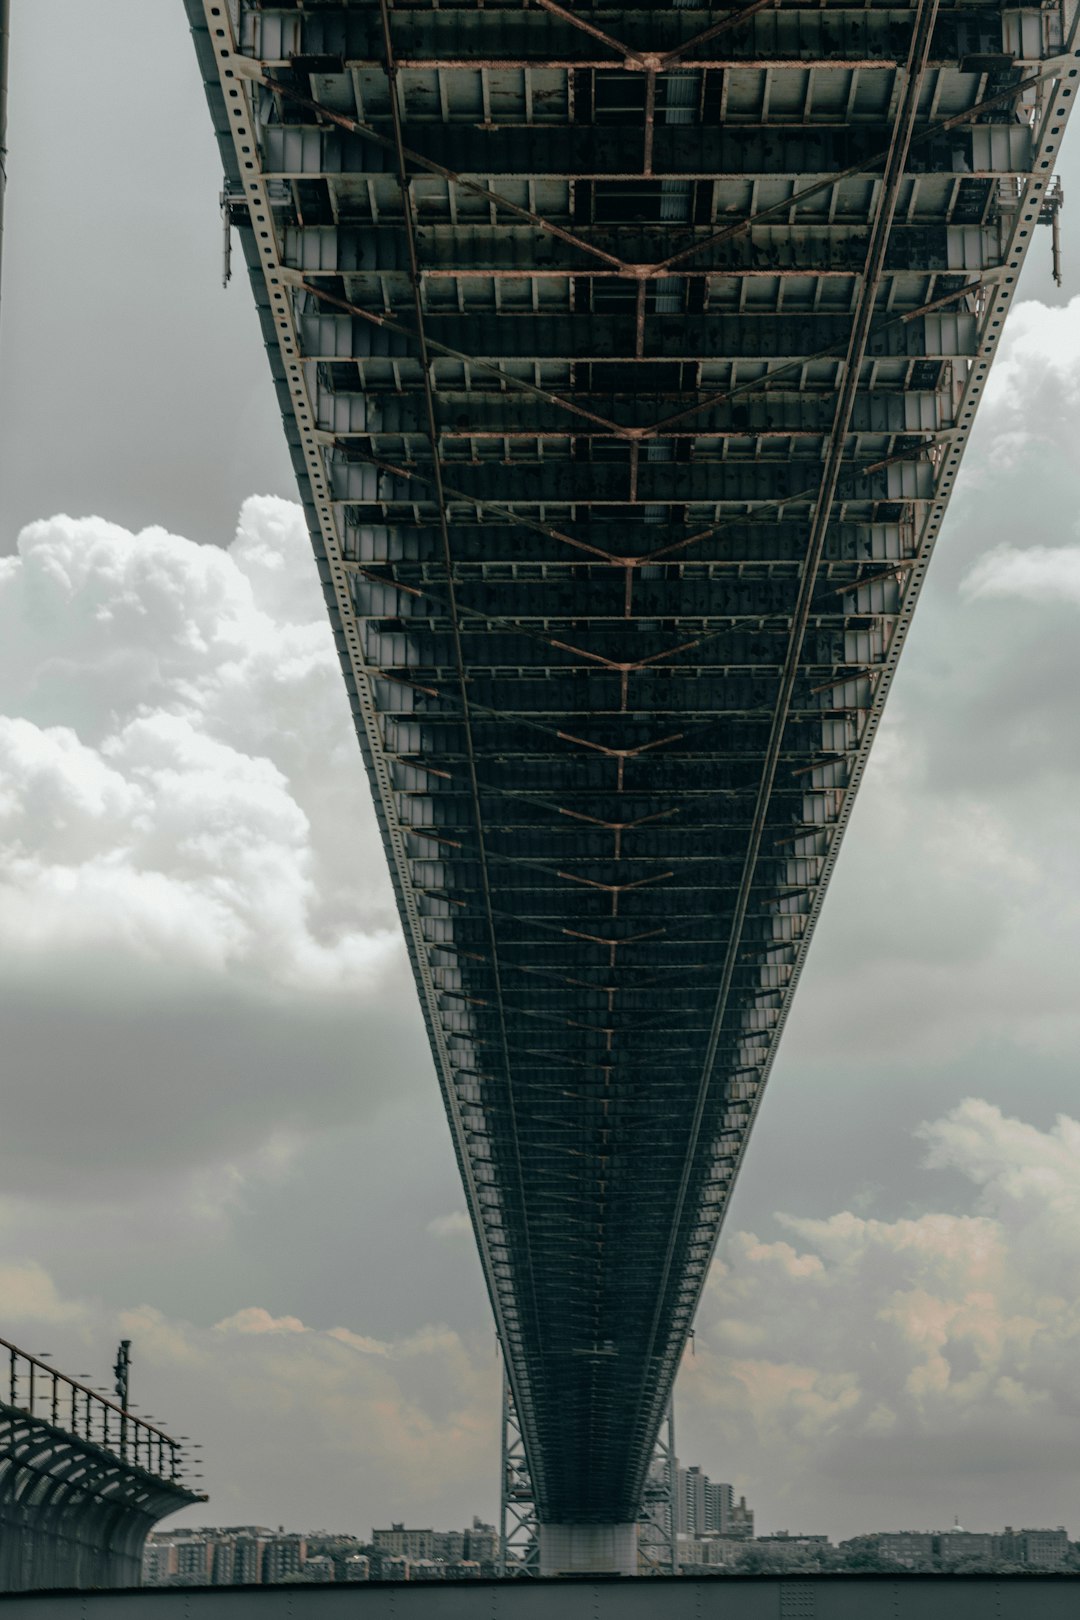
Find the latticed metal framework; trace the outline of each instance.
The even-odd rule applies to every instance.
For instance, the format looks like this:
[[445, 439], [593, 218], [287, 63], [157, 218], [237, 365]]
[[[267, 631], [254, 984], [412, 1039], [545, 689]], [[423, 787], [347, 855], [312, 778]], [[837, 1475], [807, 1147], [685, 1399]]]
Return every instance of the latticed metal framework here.
[[671, 1398], [658, 1433], [644, 1489], [641, 1514], [638, 1524], [638, 1552], [639, 1574], [679, 1574], [678, 1514], [677, 1505], [678, 1483], [678, 1461], [675, 1446], [674, 1402]]
[[503, 1379], [501, 1429], [501, 1463], [498, 1574], [503, 1577], [538, 1576], [540, 1569], [539, 1527], [535, 1499], [524, 1441], [515, 1408], [512, 1388], [504, 1370]]
[[1043, 207], [1076, 81], [1074, 6], [974, 0], [769, 0], [718, 6], [541, 0], [187, 0], [227, 171], [226, 203], [244, 244], [382, 828], [543, 1520], [586, 1524], [635, 1518], [659, 1426], [736, 1173], [1024, 255]]

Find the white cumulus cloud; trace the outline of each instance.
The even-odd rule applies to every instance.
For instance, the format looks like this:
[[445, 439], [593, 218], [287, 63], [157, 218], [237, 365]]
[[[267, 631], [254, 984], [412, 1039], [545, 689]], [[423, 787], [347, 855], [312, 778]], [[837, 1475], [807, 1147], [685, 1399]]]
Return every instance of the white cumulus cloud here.
[[57, 518], [31, 525], [20, 538], [19, 555], [0, 566], [0, 683], [6, 712], [0, 719], [0, 952], [90, 947], [211, 970], [238, 968], [275, 983], [364, 988], [375, 968], [398, 944], [367, 807], [356, 798], [356, 753], [335, 654], [299, 508], [278, 500], [247, 501], [234, 542], [226, 552], [153, 529], [136, 536], [102, 520]]
[[166, 1162], [188, 1167], [187, 1207], [198, 1214], [238, 1198], [250, 1174], [278, 1174], [305, 1133], [354, 1115], [405, 1077], [426, 1075], [392, 894], [333, 640], [300, 507], [277, 499], [251, 498], [228, 548], [199, 545], [156, 528], [134, 534], [100, 518], [53, 517], [24, 529], [16, 555], [0, 561], [0, 999], [9, 1061], [0, 1152], [7, 1191], [114, 1189]]
[[977, 562], [963, 582], [962, 591], [969, 598], [1017, 598], [1034, 603], [1069, 603], [1080, 606], [1080, 545], [1050, 547], [1036, 544], [1023, 549], [1007, 545], [997, 546]]

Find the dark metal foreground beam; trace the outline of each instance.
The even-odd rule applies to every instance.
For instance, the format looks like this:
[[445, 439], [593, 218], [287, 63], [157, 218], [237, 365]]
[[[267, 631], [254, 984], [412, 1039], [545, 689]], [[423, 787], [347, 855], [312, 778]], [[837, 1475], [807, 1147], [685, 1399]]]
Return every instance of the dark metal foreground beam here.
[[[462, 1613], [483, 1613], [491, 1620], [534, 1620], [548, 1612], [560, 1620], [676, 1620], [757, 1620], [765, 1616], [806, 1614], [822, 1620], [984, 1620], [1074, 1620], [1080, 1598], [1080, 1575], [1051, 1573], [994, 1575], [846, 1574], [839, 1575], [680, 1577], [655, 1576], [647, 1580], [474, 1580], [463, 1591], [458, 1583], [382, 1583], [311, 1586], [303, 1588], [303, 1615], [345, 1620], [458, 1620]], [[299, 1609], [295, 1589], [284, 1585], [240, 1588], [168, 1588], [105, 1592], [75, 1591], [0, 1596], [0, 1612], [6, 1620], [197, 1620], [289, 1620]]]
[[[521, 11], [455, 8], [414, 15], [401, 12], [398, 64], [403, 72], [442, 70], [456, 72], [540, 68], [562, 71], [644, 71], [647, 63], [699, 70], [786, 68], [894, 72], [899, 65], [895, 41], [907, 7], [858, 7], [831, 0], [827, 8], [783, 7], [774, 3], [728, 11], [720, 19], [720, 49], [706, 50], [718, 21], [714, 7], [625, 8], [618, 33], [633, 33], [627, 44], [604, 27], [585, 27], [572, 7], [523, 7]], [[299, 15], [286, 9], [285, 31], [264, 20], [252, 30], [256, 53], [271, 61], [283, 44], [288, 55], [338, 61], [344, 71], [382, 66], [377, 16], [334, 14], [334, 8], [311, 8]], [[975, 5], [947, 10], [932, 55], [933, 64], [957, 67], [966, 59], [1001, 48], [993, 8]]]
[[[874, 152], [860, 153], [856, 160], [696, 241], [654, 263], [636, 264], [531, 209], [399, 141], [400, 112], [393, 140], [372, 124], [355, 119], [309, 97], [262, 71], [262, 64], [237, 57], [235, 72], [343, 131], [392, 152], [420, 170], [436, 176], [566, 244], [603, 263], [619, 275], [636, 282], [670, 275], [688, 259], [748, 233], [753, 227], [774, 219], [790, 219], [798, 207], [850, 179], [873, 173], [889, 160], [891, 143]], [[957, 114], [935, 120], [909, 136], [908, 145], [929, 143], [948, 131], [963, 128], [988, 111], [1015, 100], [1020, 94], [1038, 84], [1045, 74], [1040, 71], [983, 98]]]

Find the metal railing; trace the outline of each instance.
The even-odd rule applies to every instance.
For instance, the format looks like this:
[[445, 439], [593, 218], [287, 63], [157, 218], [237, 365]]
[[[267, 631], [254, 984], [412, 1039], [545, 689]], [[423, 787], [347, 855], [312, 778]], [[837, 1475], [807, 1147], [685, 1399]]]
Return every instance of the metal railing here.
[[0, 1364], [3, 1352], [7, 1352], [8, 1366], [5, 1388], [0, 1396], [10, 1408], [56, 1427], [85, 1442], [108, 1450], [126, 1463], [174, 1484], [183, 1484], [184, 1456], [182, 1443], [86, 1385], [0, 1338]]

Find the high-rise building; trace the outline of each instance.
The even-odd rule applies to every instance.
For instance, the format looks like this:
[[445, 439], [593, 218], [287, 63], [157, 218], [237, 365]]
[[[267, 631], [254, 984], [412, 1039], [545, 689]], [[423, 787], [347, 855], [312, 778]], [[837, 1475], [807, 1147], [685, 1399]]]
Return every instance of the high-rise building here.
[[704, 1495], [704, 1531], [723, 1536], [727, 1535], [732, 1521], [733, 1491], [731, 1484], [706, 1479]]
[[745, 1496], [734, 1502], [732, 1485], [724, 1482], [713, 1482], [697, 1464], [687, 1467], [678, 1466], [676, 1472], [676, 1527], [679, 1534], [695, 1537], [714, 1535], [748, 1538], [753, 1536], [753, 1510], [747, 1507]]
[[677, 1529], [679, 1533], [691, 1536], [698, 1536], [706, 1529], [706, 1490], [709, 1480], [697, 1464], [685, 1468], [681, 1466], [677, 1467], [676, 1509]]

